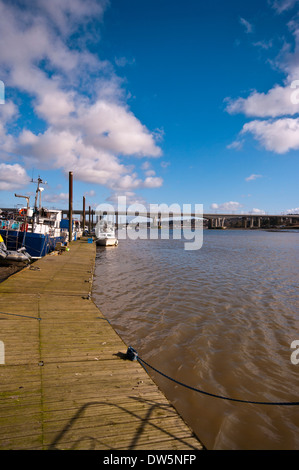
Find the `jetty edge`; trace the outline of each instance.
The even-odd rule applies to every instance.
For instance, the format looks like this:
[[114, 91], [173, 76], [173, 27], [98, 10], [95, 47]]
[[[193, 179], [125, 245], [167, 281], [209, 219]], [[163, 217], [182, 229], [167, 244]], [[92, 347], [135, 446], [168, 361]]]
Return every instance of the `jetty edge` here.
[[0, 284], [0, 341], [5, 351], [5, 360], [0, 366], [0, 450], [131, 450], [166, 450], [194, 452], [205, 448], [138, 361], [131, 361], [126, 358], [127, 347], [92, 300], [91, 295], [96, 253], [96, 245], [83, 238], [69, 243], [69, 251], [53, 252], [11, 276]]

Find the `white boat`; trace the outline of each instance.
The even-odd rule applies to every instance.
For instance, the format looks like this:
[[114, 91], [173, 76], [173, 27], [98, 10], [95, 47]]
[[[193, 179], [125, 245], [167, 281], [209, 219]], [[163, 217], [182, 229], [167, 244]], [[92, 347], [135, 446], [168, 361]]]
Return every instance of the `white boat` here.
[[116, 236], [114, 226], [110, 223], [105, 220], [100, 220], [96, 225], [95, 230], [96, 244], [100, 246], [114, 246], [118, 245], [118, 240]]

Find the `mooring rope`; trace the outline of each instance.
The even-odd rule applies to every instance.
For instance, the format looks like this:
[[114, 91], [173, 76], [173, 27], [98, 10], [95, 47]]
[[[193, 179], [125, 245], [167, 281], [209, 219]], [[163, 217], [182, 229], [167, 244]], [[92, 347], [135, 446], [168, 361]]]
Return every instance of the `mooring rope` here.
[[127, 358], [132, 361], [137, 360], [143, 367], [143, 363], [162, 376], [177, 384], [196, 392], [212, 397], [220, 399], [225, 400], [236, 402], [251, 404], [264, 405], [287, 406], [294, 406], [299, 405], [299, 402], [281, 402], [259, 401], [255, 401], [238, 399], [219, 395], [207, 392], [203, 390], [190, 386], [175, 379], [165, 374], [154, 367], [145, 361], [141, 358], [139, 356], [136, 350], [130, 346], [127, 351]]
[[0, 316], [1, 314], [4, 315], [16, 316], [26, 318], [39, 320], [40, 322], [41, 318], [37, 317], [29, 316], [18, 314], [9, 313], [0, 311]]

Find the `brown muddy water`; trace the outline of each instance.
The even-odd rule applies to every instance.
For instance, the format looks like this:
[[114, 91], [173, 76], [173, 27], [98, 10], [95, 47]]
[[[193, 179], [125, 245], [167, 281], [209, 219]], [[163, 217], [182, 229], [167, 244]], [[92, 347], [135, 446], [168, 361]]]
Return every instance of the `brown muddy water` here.
[[[120, 240], [117, 247], [97, 248], [97, 253], [93, 292], [95, 302], [128, 346], [135, 348], [141, 358], [162, 372], [178, 381], [213, 394], [250, 401], [299, 402], [299, 365], [291, 362], [291, 343], [299, 338], [299, 295], [298, 291], [299, 269], [299, 233], [244, 230], [232, 230], [220, 231], [204, 230], [202, 249], [186, 252], [183, 240], [172, 239]], [[299, 449], [299, 406], [274, 406], [232, 402], [204, 395], [185, 388], [161, 376], [147, 367], [149, 373], [207, 449]]]

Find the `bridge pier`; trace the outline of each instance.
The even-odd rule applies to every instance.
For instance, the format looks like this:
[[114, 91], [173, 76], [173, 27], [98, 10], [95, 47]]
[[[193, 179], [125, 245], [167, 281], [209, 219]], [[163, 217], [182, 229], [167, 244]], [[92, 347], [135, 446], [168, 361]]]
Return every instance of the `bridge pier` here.
[[212, 217], [208, 219], [208, 227], [209, 229], [218, 228], [223, 228], [225, 225], [225, 218], [223, 217]]

